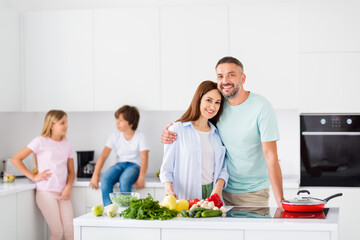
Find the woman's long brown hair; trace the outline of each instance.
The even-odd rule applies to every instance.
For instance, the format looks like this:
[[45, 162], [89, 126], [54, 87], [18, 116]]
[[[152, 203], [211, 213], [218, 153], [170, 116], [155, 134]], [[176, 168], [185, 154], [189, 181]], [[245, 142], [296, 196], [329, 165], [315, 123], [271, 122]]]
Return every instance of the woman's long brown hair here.
[[[210, 91], [216, 89], [217, 91], [217, 85], [214, 81], [206, 80], [208, 81], [203, 81], [198, 87], [194, 95], [191, 103], [188, 109], [187, 110], [176, 122], [181, 122], [194, 121], [198, 120], [201, 114], [200, 111], [200, 106], [201, 100], [204, 95]], [[208, 120], [215, 126], [219, 119], [223, 110], [224, 99], [223, 95], [219, 92], [221, 97], [221, 101], [219, 110], [218, 113], [212, 118]]]

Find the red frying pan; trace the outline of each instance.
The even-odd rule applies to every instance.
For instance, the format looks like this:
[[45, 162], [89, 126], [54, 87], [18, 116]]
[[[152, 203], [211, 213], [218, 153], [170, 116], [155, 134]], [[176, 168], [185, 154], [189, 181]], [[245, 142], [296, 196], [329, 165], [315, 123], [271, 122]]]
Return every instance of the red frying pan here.
[[[310, 197], [310, 192], [307, 190], [299, 190], [296, 198], [288, 201], [283, 201], [281, 202], [283, 207], [285, 211], [296, 212], [316, 212], [321, 211], [324, 209], [325, 205], [330, 199], [344, 195], [342, 193], [338, 193], [330, 196], [324, 199], [321, 199]], [[307, 195], [303, 196], [304, 195], [300, 195], [300, 193], [307, 193]]]

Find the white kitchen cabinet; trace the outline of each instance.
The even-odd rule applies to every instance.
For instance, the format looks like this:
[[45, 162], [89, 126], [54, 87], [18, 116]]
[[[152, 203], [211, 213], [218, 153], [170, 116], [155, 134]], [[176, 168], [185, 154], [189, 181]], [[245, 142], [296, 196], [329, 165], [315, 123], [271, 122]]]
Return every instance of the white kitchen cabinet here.
[[0, 211], [1, 215], [0, 220], [0, 227], [1, 239], [14, 240], [16, 240], [17, 228], [16, 224], [17, 220], [16, 219], [17, 215], [16, 200], [16, 194], [10, 194], [12, 195], [2, 196], [0, 198]]
[[74, 187], [72, 188], [71, 199], [72, 205], [74, 218], [82, 215], [86, 213], [87, 213], [86, 204], [86, 191], [87, 189], [83, 187]]
[[183, 6], [176, 6], [162, 7], [160, 16], [161, 24], [161, 110], [186, 110], [188, 107], [199, 83], [205, 80], [209, 80], [216, 81], [215, 66], [218, 60], [228, 54], [228, 9], [226, 4], [221, 5]]
[[291, 239], [298, 240], [310, 239], [325, 240], [331, 240], [331, 236], [329, 231], [275, 231], [268, 231], [250, 230], [246, 230], [244, 235], [246, 235], [244, 239], [249, 240], [269, 239], [269, 236], [271, 236], [271, 239], [282, 240], [287, 240]]
[[146, 198], [148, 195], [149, 193], [154, 199], [155, 193], [155, 189], [153, 188], [148, 188], [148, 187], [138, 190], [137, 191], [136, 187], [133, 187], [132, 191], [137, 192], [140, 194], [140, 198]]
[[20, 240], [24, 239], [31, 240], [36, 240], [43, 239], [44, 235], [44, 225], [45, 221], [41, 212], [37, 206], [35, 198], [35, 190], [29, 190], [27, 191], [17, 193], [16, 208], [16, 217], [17, 239]]
[[52, 11], [32, 12], [24, 13], [24, 61], [25, 65], [24, 74], [25, 81], [24, 86], [24, 97], [25, 111], [47, 111], [51, 109], [62, 109], [66, 111], [89, 111], [94, 109], [93, 59], [93, 43], [92, 10], [69, 10], [67, 11]]
[[21, 58], [20, 49], [20, 32], [21, 34], [20, 25], [20, 14], [18, 11], [2, 7], [0, 7], [0, 111], [21, 111], [21, 91], [20, 56]]
[[160, 102], [159, 37], [159, 10], [155, 7], [142, 8], [128, 8], [112, 9], [94, 10], [94, 80], [95, 110], [103, 110], [114, 111], [125, 104], [134, 105], [143, 110], [160, 110]]
[[186, 231], [183, 230], [185, 229], [162, 229], [161, 232], [161, 240], [173, 240], [196, 239], [204, 239], [211, 240], [228, 239], [241, 240], [245, 239], [244, 236], [244, 231], [242, 230], [231, 230], [227, 229], [225, 230], [205, 229], [207, 230], [199, 229], [186, 229]]
[[[108, 237], [111, 238], [113, 237], [121, 239], [132, 240], [144, 239], [153, 240], [157, 240], [161, 239], [160, 230], [158, 229], [149, 229], [141, 228], [143, 229], [135, 228], [123, 228], [101, 227], [83, 227], [81, 230], [81, 239], [85, 240], [95, 240], [104, 239], [104, 237]], [[77, 235], [73, 238], [79, 240], [78, 235]]]
[[305, 189], [310, 191], [312, 197], [323, 199], [337, 193], [343, 193], [343, 196], [332, 199], [324, 206], [327, 207], [340, 207], [339, 222], [339, 239], [354, 240], [358, 240], [360, 235], [360, 230], [358, 222], [358, 215], [360, 212], [359, 200], [360, 198], [360, 187], [308, 187], [302, 186], [301, 189]]
[[161, 202], [164, 198], [166, 195], [165, 188], [163, 187], [159, 188], [154, 188], [154, 199], [159, 201]]
[[298, 94], [297, 73], [297, 15], [296, 0], [290, 1], [243, 1], [239, 3], [229, 5], [229, 14], [230, 36], [229, 43], [230, 55], [239, 59], [244, 64], [244, 72], [247, 76], [244, 89], [260, 94], [267, 98], [272, 104], [274, 108], [297, 108], [298, 103], [297, 92]]
[[95, 205], [102, 204], [103, 204], [102, 198], [102, 194], [101, 187], [100, 187], [97, 189], [92, 189], [91, 187], [88, 187], [84, 188], [86, 192], [86, 198], [84, 199], [85, 205], [88, 208], [90, 208]]
[[[339, 52], [360, 51], [360, 11], [360, 1], [348, 0], [333, 0], [329, 1], [325, 0], [302, 0], [298, 2], [298, 30], [299, 52]], [[335, 63], [334, 68], [336, 68], [337, 63]]]
[[360, 53], [331, 53], [299, 53], [299, 99], [302, 99], [299, 103], [299, 111], [305, 113], [315, 113], [324, 112], [335, 113], [360, 112], [360, 94], [359, 96], [360, 83], [359, 79], [360, 75], [358, 68], [360, 61]]

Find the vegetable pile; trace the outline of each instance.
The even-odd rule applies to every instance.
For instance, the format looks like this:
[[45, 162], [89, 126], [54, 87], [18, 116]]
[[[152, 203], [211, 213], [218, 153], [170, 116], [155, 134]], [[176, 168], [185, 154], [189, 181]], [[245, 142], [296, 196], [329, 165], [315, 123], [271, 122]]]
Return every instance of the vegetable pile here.
[[225, 217], [226, 215], [226, 209], [223, 205], [222, 201], [220, 197], [217, 193], [213, 193], [210, 197], [205, 199], [206, 200], [193, 199], [189, 201], [190, 209], [188, 212], [181, 211], [181, 215], [184, 217], [216, 217], [221, 216]]
[[149, 194], [147, 198], [141, 199], [136, 199], [131, 201], [129, 208], [128, 208], [121, 213], [120, 216], [127, 218], [143, 220], [166, 220], [171, 219], [177, 216], [177, 212], [166, 207], [160, 207], [159, 203], [158, 201], [154, 201], [151, 195]]

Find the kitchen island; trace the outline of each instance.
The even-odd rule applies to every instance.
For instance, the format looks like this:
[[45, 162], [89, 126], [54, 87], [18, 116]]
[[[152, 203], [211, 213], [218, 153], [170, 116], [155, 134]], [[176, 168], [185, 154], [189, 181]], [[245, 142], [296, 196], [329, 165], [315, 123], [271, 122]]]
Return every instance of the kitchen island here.
[[116, 237], [123, 239], [152, 239], [156, 240], [211, 239], [233, 239], [244, 240], [267, 239], [285, 240], [290, 239], [302, 239], [338, 240], [338, 228], [339, 208], [330, 208], [325, 219], [304, 219], [282, 218], [273, 218], [275, 213], [269, 213], [270, 217], [258, 218], [219, 217], [213, 218], [188, 218], [178, 217], [171, 220], [139, 220], [125, 219], [119, 216], [112, 218], [103, 216], [97, 217], [90, 213], [84, 215], [74, 219], [74, 231], [76, 240], [108, 239]]

